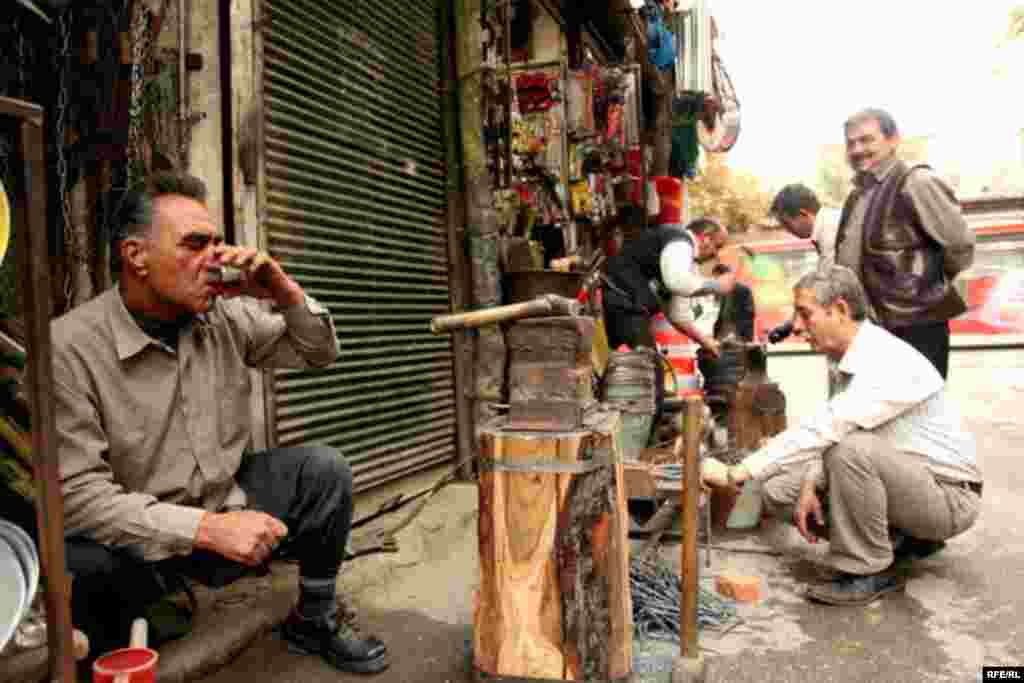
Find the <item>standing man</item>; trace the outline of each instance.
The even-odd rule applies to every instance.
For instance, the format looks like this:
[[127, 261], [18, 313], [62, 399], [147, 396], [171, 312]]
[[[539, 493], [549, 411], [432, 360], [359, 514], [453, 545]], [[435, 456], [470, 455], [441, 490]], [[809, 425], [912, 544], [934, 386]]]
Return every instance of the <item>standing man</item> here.
[[794, 521], [805, 539], [812, 543], [827, 533], [830, 543], [824, 562], [839, 573], [834, 581], [808, 589], [808, 598], [832, 605], [864, 605], [887, 593], [902, 589], [906, 585], [893, 560], [925, 556], [939, 550], [946, 540], [972, 527], [979, 513], [983, 479], [975, 455], [975, 442], [933, 365], [907, 344], [867, 319], [867, 301], [861, 284], [849, 268], [837, 266], [803, 275], [794, 288], [797, 333], [806, 336], [811, 347], [837, 362], [842, 381], [838, 392], [807, 419], [781, 433], [737, 465], [728, 467], [706, 458], [704, 480], [714, 486], [735, 486], [753, 478], [760, 480], [766, 513]]
[[818, 268], [826, 268], [832, 265], [835, 259], [835, 229], [818, 220], [820, 213], [821, 205], [815, 193], [808, 186], [798, 183], [784, 186], [774, 198], [769, 212], [791, 235], [801, 239], [810, 239], [818, 254]]
[[[737, 280], [732, 293], [719, 296], [719, 310], [713, 330], [715, 339], [721, 341], [731, 337], [744, 342], [752, 342], [754, 338], [755, 304], [752, 289]], [[732, 269], [727, 264], [719, 263], [713, 268], [712, 273], [716, 277], [732, 273]]]
[[900, 138], [896, 123], [887, 111], [867, 108], [850, 117], [844, 125], [848, 161], [855, 173], [855, 188], [844, 204], [837, 235], [836, 262], [852, 269], [860, 277], [879, 324], [917, 349], [933, 363], [942, 377], [947, 378], [950, 339], [949, 320], [967, 311], [965, 303], [953, 286], [954, 277], [972, 264], [976, 236], [966, 225], [953, 191], [925, 165], [909, 165], [896, 156]]
[[[341, 671], [376, 673], [388, 667], [385, 644], [373, 637], [360, 637], [337, 619], [336, 580], [346, 549], [352, 513], [352, 479], [348, 464], [335, 449], [317, 446], [278, 448], [252, 454], [250, 368], [323, 368], [338, 358], [339, 350], [330, 312], [307, 295], [271, 256], [251, 248], [226, 245], [205, 204], [206, 186], [195, 177], [169, 175], [156, 178], [151, 192], [128, 196], [117, 242], [124, 269], [118, 285], [52, 323], [55, 404], [60, 473], [66, 520], [68, 569], [74, 574], [72, 616], [102, 651], [125, 640], [131, 620], [184, 575], [218, 588], [269, 562], [278, 550], [299, 560], [299, 603], [283, 627], [283, 637], [301, 651], [319, 654]], [[237, 284], [225, 292], [210, 271], [219, 267], [233, 267], [241, 273]], [[260, 299], [274, 306], [265, 311]]]
[[[827, 268], [835, 263], [835, 228], [819, 220], [821, 205], [815, 193], [808, 187], [799, 183], [784, 186], [773, 199], [769, 212], [791, 235], [800, 239], [810, 239], [815, 248], [818, 256], [817, 268]], [[768, 338], [771, 343], [781, 343], [792, 333], [794, 323], [792, 319], [769, 331]]]

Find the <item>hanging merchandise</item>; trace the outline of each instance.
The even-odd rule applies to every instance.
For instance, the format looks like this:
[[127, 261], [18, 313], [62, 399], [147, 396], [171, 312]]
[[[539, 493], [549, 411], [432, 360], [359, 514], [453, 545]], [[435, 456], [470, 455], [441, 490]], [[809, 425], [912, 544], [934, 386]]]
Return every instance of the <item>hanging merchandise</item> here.
[[[551, 174], [561, 178], [563, 153], [562, 145], [563, 125], [562, 114], [559, 108], [552, 108], [544, 113], [544, 136], [548, 143], [545, 147], [545, 157], [544, 162], [547, 169]], [[563, 202], [565, 198], [563, 193]]]
[[717, 149], [715, 151], [726, 152], [732, 149], [738, 139], [741, 127], [740, 104], [734, 87], [721, 59], [715, 52], [712, 56], [712, 87], [717, 99], [721, 104], [717, 125], [722, 129]]
[[515, 85], [520, 111], [524, 114], [547, 111], [553, 107], [557, 98], [557, 89], [555, 85], [555, 80], [542, 73], [520, 74], [516, 79]]
[[662, 8], [650, 0], [648, 0], [642, 12], [647, 20], [647, 36], [648, 58], [651, 64], [661, 71], [668, 70], [674, 66], [676, 57], [674, 36], [665, 23]]
[[661, 214], [662, 208], [662, 203], [657, 190], [656, 183], [651, 180], [646, 181], [647, 191], [647, 204], [646, 206], [648, 218], [653, 218], [657, 217]]
[[672, 132], [672, 144], [670, 158], [670, 174], [677, 177], [693, 178], [699, 173], [700, 148], [709, 149], [704, 145], [705, 139], [700, 136], [708, 130], [705, 122], [707, 118], [708, 96], [701, 92], [686, 91], [673, 99]]
[[702, 93], [686, 92], [673, 99], [673, 108], [670, 163], [670, 176], [692, 178], [697, 176], [701, 145], [699, 138], [698, 122], [703, 112], [705, 97]]
[[673, 122], [671, 133], [671, 145], [669, 167], [669, 172], [672, 176], [691, 179], [697, 177], [701, 148], [698, 137], [698, 131], [696, 119], [691, 118]]
[[587, 218], [593, 211], [594, 207], [593, 196], [591, 192], [589, 182], [585, 179], [579, 179], [570, 184], [570, 191], [572, 199], [572, 205], [573, 215], [578, 218]]
[[659, 210], [654, 224], [661, 225], [667, 225], [682, 224], [683, 194], [683, 186], [680, 179], [669, 176], [657, 176], [653, 178], [655, 190], [654, 194], [659, 200]]

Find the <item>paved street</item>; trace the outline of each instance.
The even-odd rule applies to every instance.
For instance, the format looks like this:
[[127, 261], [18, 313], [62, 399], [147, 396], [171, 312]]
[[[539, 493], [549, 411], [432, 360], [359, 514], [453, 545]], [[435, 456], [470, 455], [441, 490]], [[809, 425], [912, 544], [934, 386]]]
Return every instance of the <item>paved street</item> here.
[[[765, 683], [793, 681], [881, 682], [978, 680], [982, 664], [1024, 665], [1024, 469], [1024, 420], [1019, 416], [1024, 394], [1024, 368], [1018, 366], [1020, 351], [954, 353], [950, 389], [960, 399], [977, 437], [986, 480], [983, 515], [977, 527], [952, 541], [944, 552], [914, 567], [905, 595], [891, 596], [867, 608], [832, 608], [806, 603], [800, 594], [809, 566], [798, 559], [716, 552], [708, 577], [726, 569], [762, 576], [764, 600], [759, 605], [739, 607], [743, 623], [723, 636], [704, 634], [701, 639], [709, 664], [709, 680]], [[354, 562], [341, 580], [359, 612], [361, 622], [387, 640], [394, 656], [391, 671], [372, 679], [383, 682], [417, 682], [470, 681], [467, 653], [473, 591], [476, 585], [475, 489], [465, 486], [446, 489], [403, 537], [403, 550], [396, 555], [367, 557]], [[255, 680], [273, 680], [277, 683], [312, 683], [368, 679], [335, 675], [316, 659], [289, 654], [272, 635], [251, 647], [240, 659], [204, 683], [250, 683]], [[818, 358], [771, 358], [768, 370], [789, 395], [791, 416], [813, 403], [823, 371]], [[742, 541], [767, 543], [777, 538], [777, 529], [749, 533]], [[639, 664], [655, 671], [663, 660], [653, 657]], [[668, 673], [645, 675], [644, 681], [668, 681]]]

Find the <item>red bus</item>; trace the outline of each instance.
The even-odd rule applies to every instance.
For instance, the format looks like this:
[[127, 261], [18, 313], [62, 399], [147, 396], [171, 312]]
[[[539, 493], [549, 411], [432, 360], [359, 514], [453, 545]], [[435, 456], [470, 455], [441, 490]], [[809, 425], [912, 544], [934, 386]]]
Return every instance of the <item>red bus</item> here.
[[[998, 197], [962, 201], [962, 208], [969, 225], [975, 230], [978, 240], [973, 266], [957, 278], [956, 285], [970, 309], [951, 323], [953, 346], [1024, 344], [1024, 197]], [[753, 289], [756, 309], [755, 332], [759, 339], [765, 339], [769, 330], [789, 319], [792, 313], [792, 287], [801, 276], [816, 266], [817, 256], [809, 240], [791, 239], [746, 243], [722, 257], [736, 269], [739, 279]], [[779, 346], [795, 350], [804, 345], [802, 341], [791, 338]]]

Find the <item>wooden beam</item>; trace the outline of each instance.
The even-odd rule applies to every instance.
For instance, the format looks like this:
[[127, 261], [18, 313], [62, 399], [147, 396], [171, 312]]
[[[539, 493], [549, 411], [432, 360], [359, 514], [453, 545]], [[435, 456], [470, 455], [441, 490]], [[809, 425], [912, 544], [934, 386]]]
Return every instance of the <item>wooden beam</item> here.
[[[441, 3], [441, 17], [442, 47], [440, 59], [444, 60], [446, 76], [442, 93], [442, 112], [446, 167], [446, 192], [448, 200], [446, 207], [447, 251], [449, 270], [449, 301], [452, 314], [465, 310], [469, 299], [469, 282], [465, 252], [466, 199], [463, 189], [463, 175], [460, 150], [458, 82], [458, 66], [453, 2], [446, 0]], [[468, 459], [475, 450], [475, 423], [472, 407], [472, 378], [473, 346], [468, 331], [454, 331], [452, 335], [454, 389], [456, 402], [456, 444], [458, 461], [467, 461], [460, 472], [461, 479], [468, 480], [474, 478], [474, 469]]]
[[0, 104], [0, 113], [17, 117], [17, 145], [22, 164], [15, 202], [19, 289], [23, 297], [27, 354], [26, 378], [32, 417], [32, 444], [37, 492], [37, 514], [40, 552], [45, 576], [47, 625], [50, 643], [49, 658], [51, 680], [76, 683], [69, 595], [70, 591], [64, 556], [64, 518], [55, 437], [56, 431], [53, 399], [52, 356], [50, 338], [50, 321], [52, 313], [49, 255], [47, 242], [45, 156], [42, 121], [42, 109], [28, 103], [4, 99]]
[[0, 116], [8, 117], [18, 119], [41, 126], [43, 119], [43, 109], [39, 106], [25, 101], [7, 97], [0, 96]]

